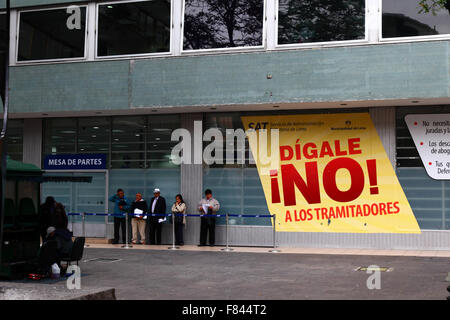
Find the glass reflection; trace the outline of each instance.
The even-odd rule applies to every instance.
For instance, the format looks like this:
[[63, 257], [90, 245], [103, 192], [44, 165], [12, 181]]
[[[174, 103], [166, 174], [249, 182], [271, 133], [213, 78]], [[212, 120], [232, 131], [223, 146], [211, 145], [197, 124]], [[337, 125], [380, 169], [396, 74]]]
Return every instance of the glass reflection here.
[[264, 7], [264, 0], [185, 0], [184, 31], [184, 50], [207, 49], [235, 47], [262, 46], [263, 15]]
[[[73, 12], [68, 12], [66, 8], [60, 9], [43, 10], [20, 13], [18, 59], [20, 61], [55, 59], [68, 58], [84, 57], [85, 49], [85, 37], [86, 7], [80, 7], [80, 22], [78, 26], [73, 19]], [[70, 23], [74, 23], [73, 27]]]
[[419, 0], [383, 0], [382, 5], [382, 34], [383, 38], [403, 37], [423, 36], [445, 34], [450, 34], [450, 0], [443, 5], [436, 5], [433, 11], [426, 12], [419, 4]]
[[299, 0], [279, 0], [278, 44], [289, 44], [319, 42], [351, 40], [365, 39], [365, 0], [311, 0], [307, 1]]
[[170, 0], [154, 0], [152, 1], [147, 1], [123, 3], [117, 3], [99, 6], [98, 21], [98, 56], [153, 53], [158, 52], [170, 52], [170, 34], [171, 4]]

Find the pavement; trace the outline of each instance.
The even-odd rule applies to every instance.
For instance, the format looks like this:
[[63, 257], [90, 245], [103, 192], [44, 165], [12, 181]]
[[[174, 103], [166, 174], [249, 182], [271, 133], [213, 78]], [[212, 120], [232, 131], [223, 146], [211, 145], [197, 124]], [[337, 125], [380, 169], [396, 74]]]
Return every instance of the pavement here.
[[[247, 299], [255, 300], [352, 299], [370, 300], [375, 299], [430, 299], [445, 300], [448, 294], [446, 289], [450, 282], [450, 252], [444, 251], [415, 252], [402, 250], [361, 250], [339, 249], [281, 248], [281, 253], [268, 253], [269, 248], [257, 248], [233, 247], [233, 252], [221, 252], [222, 247], [209, 247], [185, 246], [178, 250], [168, 250], [168, 245], [156, 246], [135, 245], [130, 249], [125, 249], [118, 245], [91, 244], [85, 250], [83, 259], [80, 264], [82, 274], [81, 281], [82, 288], [97, 287], [115, 288], [116, 299], [238, 300]], [[367, 289], [368, 278], [373, 275], [364, 271], [357, 271], [359, 267], [372, 266], [385, 267], [387, 271], [380, 272], [380, 289]]]

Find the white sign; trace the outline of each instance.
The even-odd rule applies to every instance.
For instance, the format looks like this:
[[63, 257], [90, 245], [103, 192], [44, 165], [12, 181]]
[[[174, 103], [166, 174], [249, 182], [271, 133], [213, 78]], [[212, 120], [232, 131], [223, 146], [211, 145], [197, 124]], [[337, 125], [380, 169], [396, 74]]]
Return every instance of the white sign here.
[[432, 178], [438, 180], [450, 180], [450, 114], [414, 114], [405, 116], [405, 121], [407, 125], [428, 175]]

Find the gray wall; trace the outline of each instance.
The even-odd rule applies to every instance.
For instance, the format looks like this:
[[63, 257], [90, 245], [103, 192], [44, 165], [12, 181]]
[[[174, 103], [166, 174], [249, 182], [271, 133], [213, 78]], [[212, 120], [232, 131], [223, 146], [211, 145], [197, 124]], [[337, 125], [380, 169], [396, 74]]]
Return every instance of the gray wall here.
[[[449, 41], [407, 43], [285, 51], [173, 57], [146, 59], [52, 64], [48, 65], [17, 66], [11, 68], [11, 113], [32, 113], [74, 111], [113, 111], [159, 107], [181, 112], [188, 106], [216, 106], [219, 112], [221, 106], [234, 106], [238, 108], [244, 105], [349, 101], [363, 101], [370, 105], [371, 100], [425, 99], [450, 97]], [[273, 76], [270, 80], [267, 76], [268, 72]]]

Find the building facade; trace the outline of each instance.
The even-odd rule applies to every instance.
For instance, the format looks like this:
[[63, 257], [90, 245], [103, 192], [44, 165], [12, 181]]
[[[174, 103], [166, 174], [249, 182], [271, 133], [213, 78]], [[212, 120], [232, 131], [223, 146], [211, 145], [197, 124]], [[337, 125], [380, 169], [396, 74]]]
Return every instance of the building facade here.
[[[247, 115], [366, 112], [370, 114], [422, 231], [421, 235], [316, 233], [277, 233], [279, 246], [429, 249], [450, 249], [450, 181], [432, 179], [427, 175], [404, 120], [406, 114], [450, 113], [450, 18], [448, 6], [436, 6], [429, 12], [420, 7], [418, 0], [356, 0], [328, 1], [262, 0], [240, 1], [198, 0], [101, 1], [23, 0], [14, 2], [11, 18], [9, 154], [12, 158], [44, 167], [44, 159], [50, 155], [75, 154], [106, 154], [107, 167], [100, 170], [71, 170], [67, 174], [93, 176], [92, 184], [48, 183], [42, 186], [42, 196], [52, 195], [65, 205], [68, 212], [113, 212], [106, 198], [121, 187], [131, 199], [139, 191], [149, 200], [156, 186], [170, 204], [177, 193], [184, 195], [190, 213], [196, 213], [196, 205], [209, 187], [221, 204], [220, 214], [269, 214], [256, 167], [248, 162], [240, 165], [172, 164], [170, 151], [178, 143], [170, 140], [173, 129], [184, 128], [194, 134], [196, 121], [202, 121], [203, 132], [210, 128], [231, 129], [243, 128], [240, 116]], [[268, 218], [230, 218], [229, 239], [233, 245], [272, 245], [272, 226]], [[86, 226], [87, 236], [112, 237], [112, 222], [104, 217], [89, 217]], [[199, 239], [199, 220], [189, 216], [185, 233], [186, 243], [197, 244]], [[224, 220], [220, 218], [217, 227], [217, 243], [225, 243]], [[171, 242], [170, 226], [166, 225], [163, 232], [165, 241]], [[76, 234], [81, 232], [80, 220], [74, 219], [73, 226]], [[4, 25], [5, 14], [0, 14], [0, 26]], [[6, 43], [3, 30], [3, 48]]]

